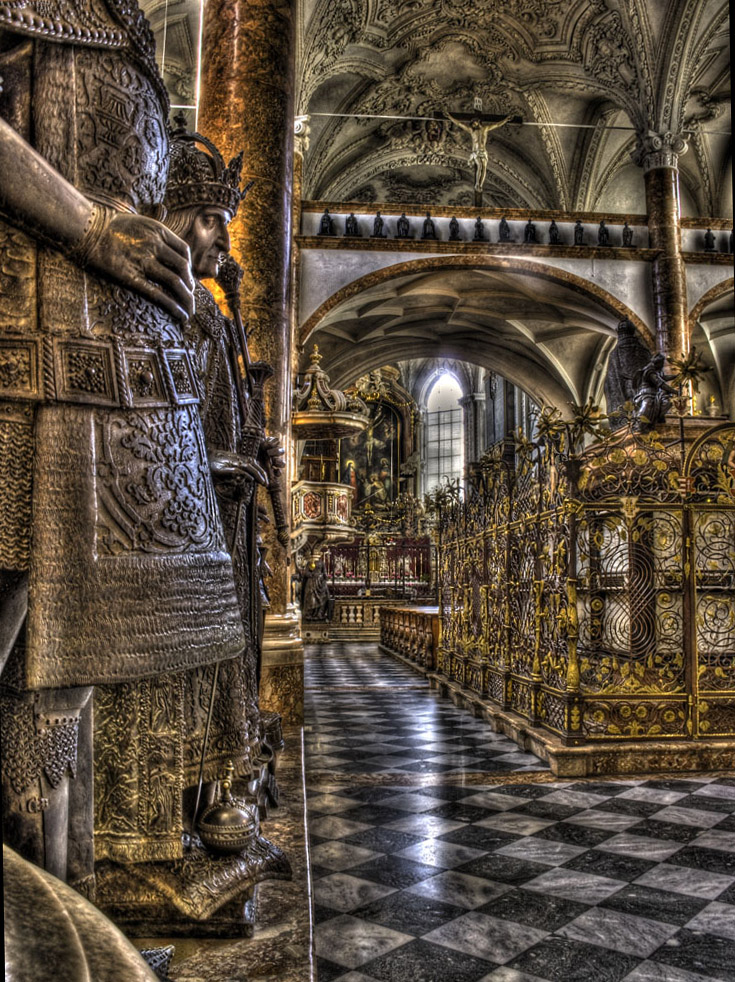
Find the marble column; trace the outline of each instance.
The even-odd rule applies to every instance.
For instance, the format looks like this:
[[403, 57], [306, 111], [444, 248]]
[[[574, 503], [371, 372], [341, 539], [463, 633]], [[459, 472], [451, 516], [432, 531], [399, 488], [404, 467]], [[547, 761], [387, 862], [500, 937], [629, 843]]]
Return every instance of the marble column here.
[[[301, 228], [304, 156], [309, 147], [310, 133], [309, 116], [298, 116], [294, 124], [293, 181], [292, 200], [292, 227], [296, 235]], [[291, 336], [294, 340], [291, 351], [291, 378], [295, 379], [299, 370], [300, 350], [296, 340], [299, 328], [298, 315], [300, 304], [301, 256], [299, 247], [294, 240], [292, 244], [291, 267]], [[298, 460], [294, 452], [292, 473], [295, 477]]]
[[505, 378], [490, 372], [486, 378], [486, 445], [492, 445], [507, 438], [513, 431], [515, 427], [515, 389]]
[[[293, 336], [290, 289], [291, 279], [295, 40], [294, 36], [295, 0], [208, 0], [204, 7], [202, 69], [199, 127], [228, 158], [244, 150], [243, 182], [255, 182], [231, 227], [232, 253], [245, 270], [242, 286], [242, 314], [249, 333], [251, 357], [271, 363], [276, 373], [267, 388], [267, 431], [280, 437], [291, 459], [290, 409]], [[268, 583], [272, 607], [265, 624], [260, 697], [261, 708], [281, 712], [286, 722], [300, 723], [303, 711], [303, 650], [298, 613], [289, 603], [290, 553], [277, 542], [272, 524], [266, 534], [268, 562], [274, 572]], [[282, 483], [288, 494], [291, 474], [287, 471]], [[284, 500], [286, 516], [291, 506]]]
[[687, 149], [686, 141], [680, 135], [648, 133], [640, 142], [637, 160], [643, 166], [648, 217], [649, 246], [659, 252], [652, 264], [652, 280], [657, 348], [664, 353], [669, 361], [679, 358], [689, 351], [686, 281], [685, 268], [681, 253], [680, 209], [678, 159]]
[[485, 392], [475, 392], [461, 398], [459, 403], [463, 410], [463, 417], [465, 444], [465, 466], [477, 462], [484, 452], [485, 446]]
[[413, 473], [413, 486], [410, 481], [405, 485], [405, 489], [420, 498], [426, 491], [426, 465], [427, 457], [426, 434], [426, 411], [421, 409], [417, 406], [414, 412], [414, 432], [411, 452], [418, 451], [419, 455], [419, 461]]

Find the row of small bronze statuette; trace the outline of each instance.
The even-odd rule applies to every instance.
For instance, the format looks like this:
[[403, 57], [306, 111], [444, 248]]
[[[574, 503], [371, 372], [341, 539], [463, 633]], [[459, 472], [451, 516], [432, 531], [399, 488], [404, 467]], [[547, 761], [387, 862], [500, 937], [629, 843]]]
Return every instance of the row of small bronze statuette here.
[[[709, 252], [716, 252], [717, 250], [715, 233], [713, 233], [711, 229], [708, 229], [704, 235], [704, 251]], [[722, 249], [723, 252], [733, 254], [733, 230], [729, 232], [727, 248]]]
[[[414, 239], [409, 220], [404, 213], [397, 219], [394, 239]], [[320, 220], [319, 236], [335, 236], [334, 220], [326, 208]], [[421, 240], [438, 240], [435, 224], [428, 211], [422, 225]], [[353, 212], [345, 220], [344, 237], [362, 237], [358, 221]], [[523, 230], [523, 242], [527, 244], [540, 243], [535, 223], [529, 219]], [[378, 211], [373, 221], [372, 238], [388, 238], [385, 221]], [[491, 241], [486, 233], [485, 224], [478, 215], [474, 225], [473, 242], [487, 242]], [[501, 218], [498, 227], [498, 242], [514, 242], [509, 223], [505, 218]], [[553, 245], [564, 245], [561, 232], [553, 219], [548, 227], [548, 244]], [[597, 232], [597, 246], [608, 246], [612, 244], [610, 240], [610, 231], [603, 220], [599, 225]], [[449, 221], [449, 241], [463, 241], [459, 223], [455, 216]], [[574, 245], [580, 246], [585, 245], [585, 228], [580, 219], [574, 227]], [[626, 222], [622, 231], [622, 247], [634, 247], [633, 231]]]

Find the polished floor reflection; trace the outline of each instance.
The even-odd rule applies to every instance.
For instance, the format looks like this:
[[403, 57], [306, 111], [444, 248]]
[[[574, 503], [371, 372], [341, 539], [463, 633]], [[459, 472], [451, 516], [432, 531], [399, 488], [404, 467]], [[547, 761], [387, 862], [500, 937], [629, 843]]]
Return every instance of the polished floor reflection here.
[[308, 649], [306, 684], [307, 780], [318, 982], [701, 982], [708, 979], [735, 982], [735, 777], [701, 777], [661, 780], [554, 781], [544, 763], [436, 693], [408, 667], [380, 653], [375, 645], [335, 644]]

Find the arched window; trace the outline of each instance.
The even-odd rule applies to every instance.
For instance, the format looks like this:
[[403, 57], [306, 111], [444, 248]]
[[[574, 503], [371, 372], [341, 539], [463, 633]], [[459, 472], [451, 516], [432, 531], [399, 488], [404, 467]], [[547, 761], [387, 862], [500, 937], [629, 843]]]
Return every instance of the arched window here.
[[429, 491], [443, 482], [445, 478], [452, 480], [463, 478], [464, 454], [464, 441], [462, 411], [459, 402], [463, 395], [460, 385], [452, 374], [445, 372], [438, 377], [430, 389], [427, 401], [426, 451], [426, 481], [425, 490]]

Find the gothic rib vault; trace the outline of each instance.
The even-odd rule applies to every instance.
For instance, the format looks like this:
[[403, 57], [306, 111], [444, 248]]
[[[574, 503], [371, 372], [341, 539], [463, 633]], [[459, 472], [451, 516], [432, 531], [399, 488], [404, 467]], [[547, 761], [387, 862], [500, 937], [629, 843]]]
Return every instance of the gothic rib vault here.
[[[728, 5], [720, 0], [673, 0], [652, 5], [638, 0], [420, 0], [409, 2], [304, 0], [298, 42], [297, 112], [302, 116], [304, 237], [316, 232], [314, 211], [330, 206], [340, 236], [347, 211], [357, 212], [363, 241], [333, 243], [301, 240], [301, 342], [318, 339], [329, 371], [339, 385], [349, 384], [363, 370], [417, 354], [462, 358], [504, 374], [538, 401], [561, 406], [601, 398], [602, 376], [619, 317], [630, 316], [653, 348], [658, 314], [651, 287], [660, 246], [651, 217], [657, 203], [643, 176], [650, 166], [677, 168], [682, 220], [681, 253], [695, 253], [709, 224], [722, 231], [717, 249], [727, 252], [726, 225], [732, 214]], [[687, 256], [689, 338], [713, 370], [713, 397], [722, 406], [733, 399], [732, 290], [722, 282], [728, 274], [698, 266]], [[537, 248], [497, 250], [496, 222], [501, 215], [524, 222], [532, 217], [544, 244], [552, 216], [561, 224], [563, 242], [571, 245], [573, 221], [584, 219], [587, 245], [595, 244], [598, 221], [635, 226], [635, 249], [603, 271], [602, 252], [585, 254], [589, 264], [562, 261]], [[389, 240], [401, 210], [408, 211], [418, 241], [423, 210], [431, 210], [446, 241], [448, 217], [485, 217], [491, 262], [477, 249], [461, 247], [458, 260], [421, 254], [450, 252], [449, 243], [400, 242], [396, 254], [378, 259], [375, 251], [392, 249], [369, 238], [375, 209], [382, 209]], [[444, 115], [470, 111], [479, 97], [484, 112], [521, 116], [525, 124], [508, 123], [490, 133], [483, 210], [475, 210], [469, 138]], [[356, 274], [319, 307], [311, 304], [312, 285], [341, 263]], [[621, 229], [613, 227], [610, 244], [621, 244]], [[463, 227], [462, 238], [471, 243], [472, 228]], [[515, 228], [515, 243], [523, 239], [523, 225]]]
[[[586, 211], [645, 212], [642, 173], [631, 158], [649, 133], [691, 133], [690, 149], [680, 166], [684, 214], [724, 215], [730, 204], [729, 123], [729, 6], [720, 0], [649, 4], [641, 0], [425, 0], [305, 0], [300, 42], [302, 71], [296, 111], [311, 115], [311, 148], [305, 162], [304, 196], [309, 199], [429, 203], [459, 206], [472, 204], [472, 180], [462, 133], [446, 121], [375, 118], [382, 115], [423, 116], [468, 110], [479, 96], [486, 112], [518, 114], [534, 126], [507, 125], [491, 134], [486, 202], [491, 206]], [[355, 119], [346, 114], [370, 114], [370, 119]]]
[[374, 286], [344, 301], [320, 322], [319, 335], [322, 344], [329, 339], [330, 369], [341, 385], [353, 383], [360, 373], [393, 360], [421, 355], [457, 358], [494, 370], [525, 389], [539, 402], [560, 405], [598, 397], [602, 379], [596, 369], [613, 342], [615, 316], [600, 304], [594, 305], [567, 285], [506, 269], [447, 268], [443, 270], [409, 273]]

